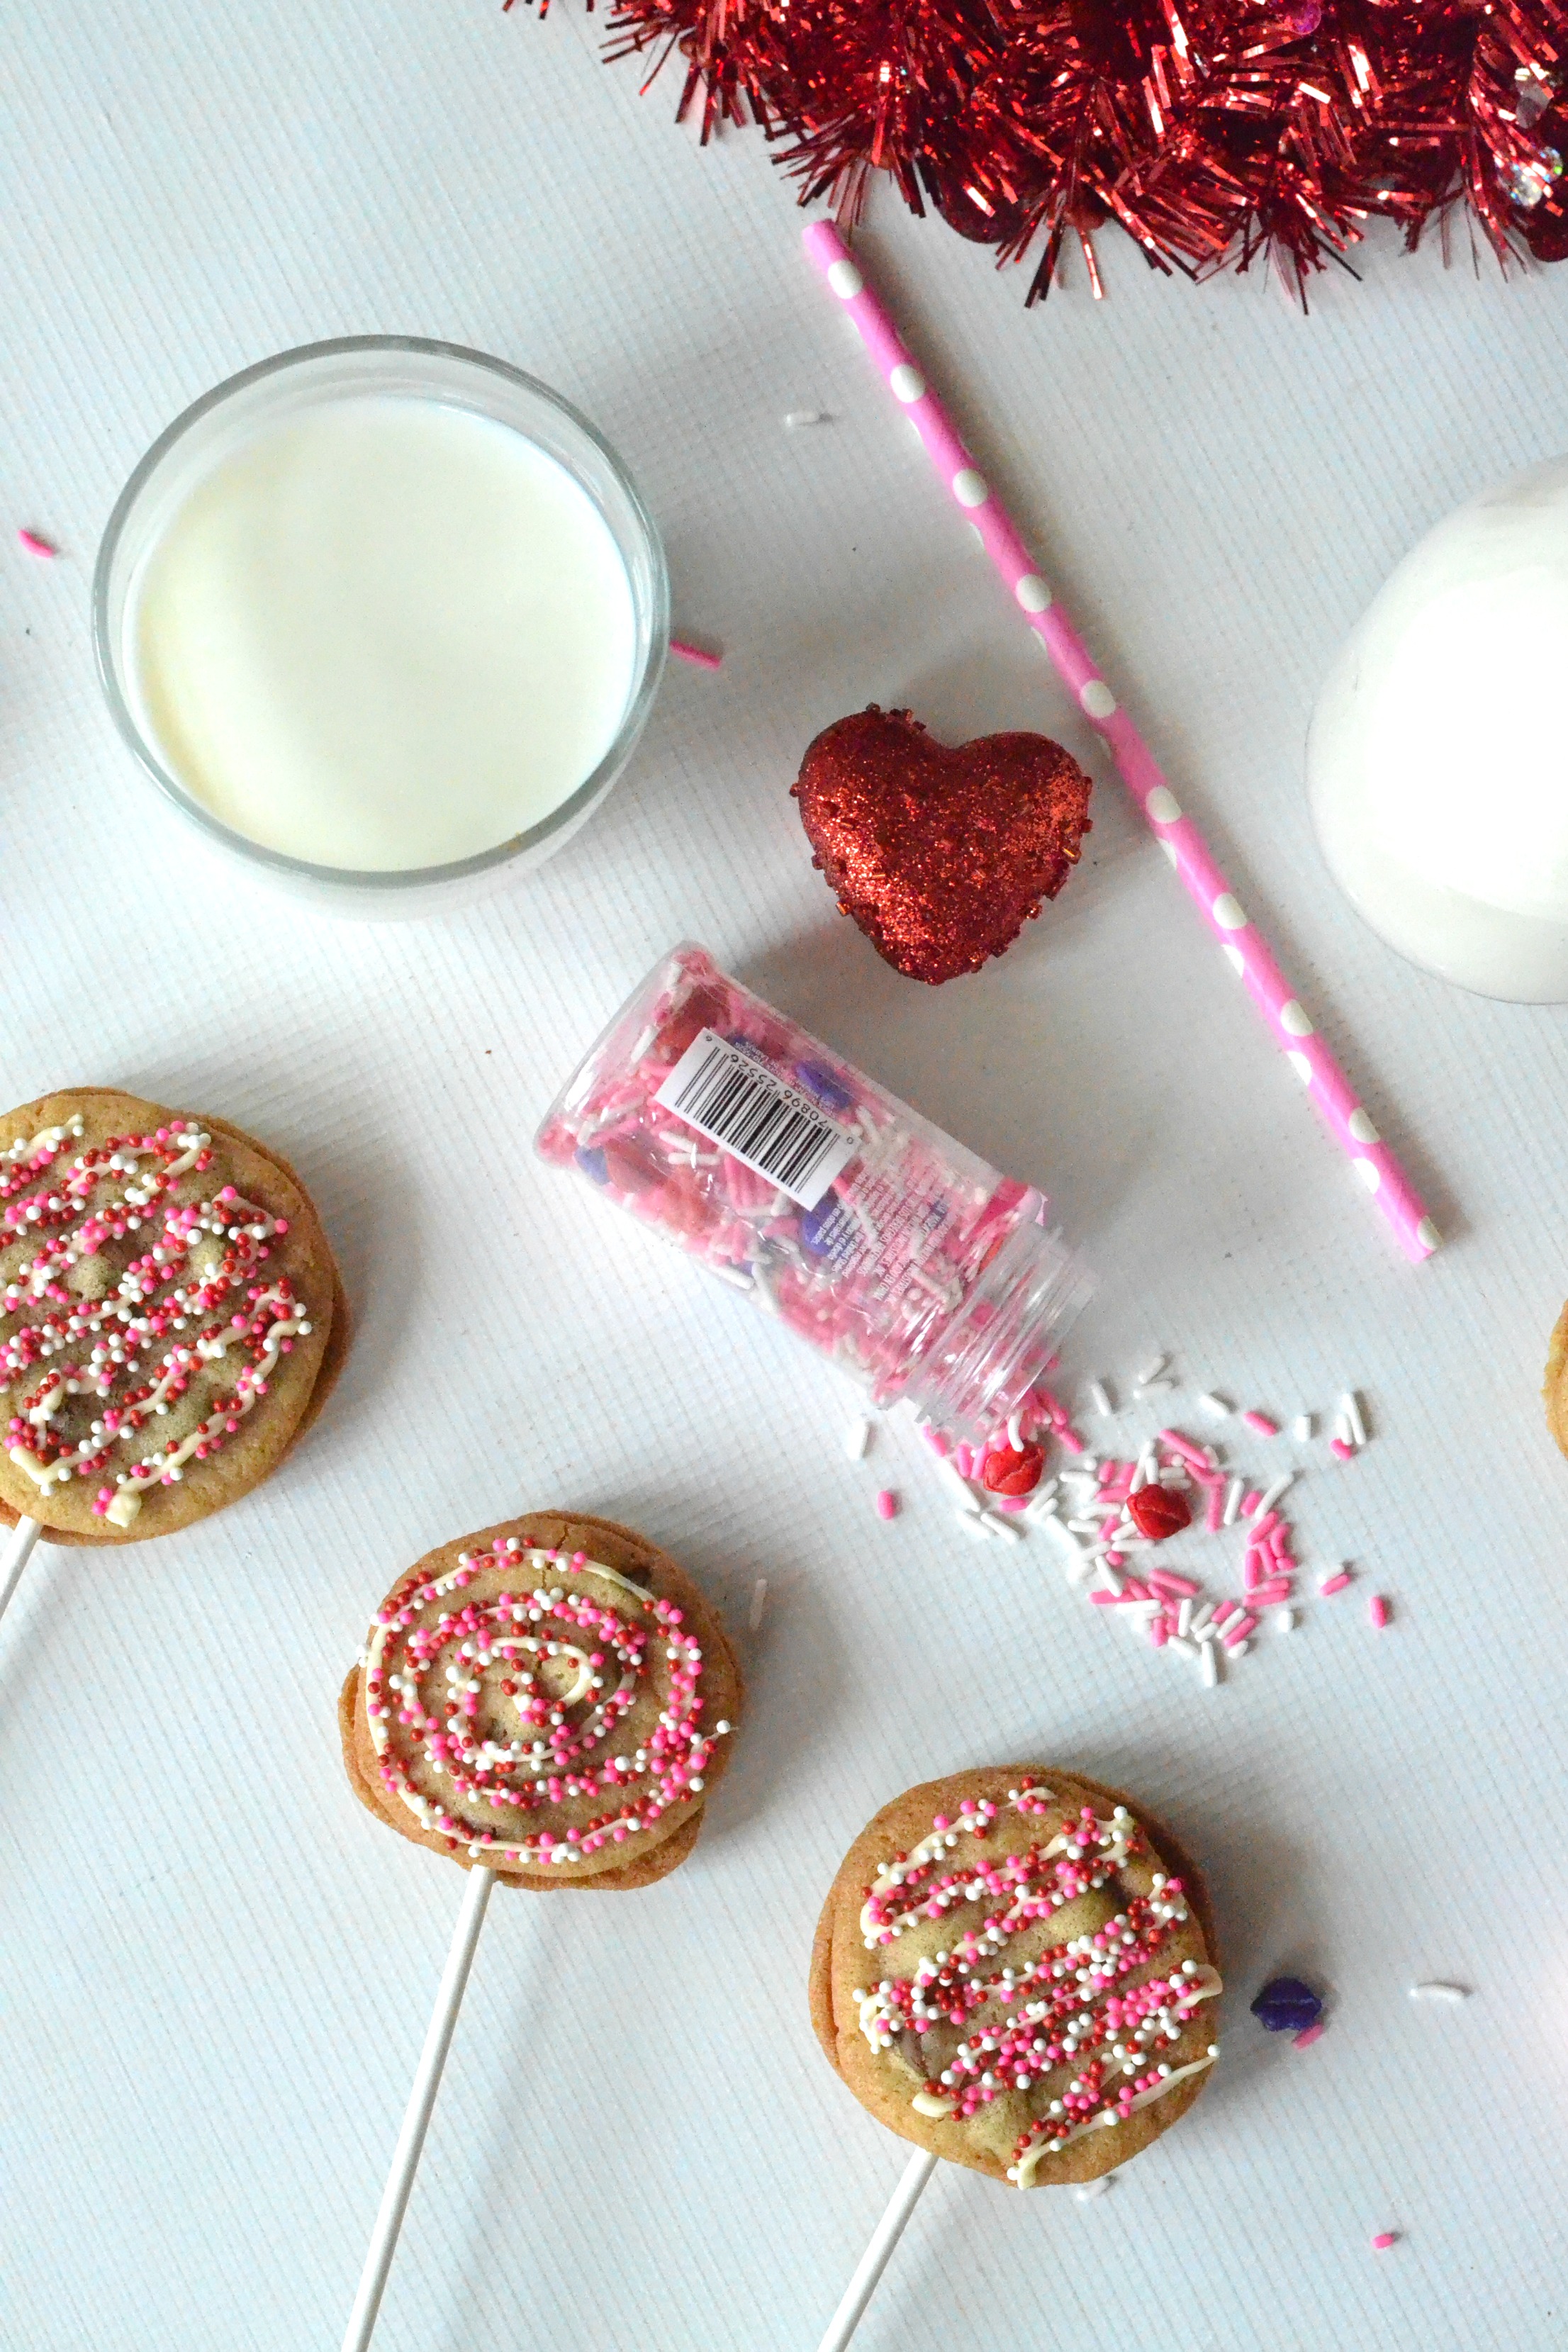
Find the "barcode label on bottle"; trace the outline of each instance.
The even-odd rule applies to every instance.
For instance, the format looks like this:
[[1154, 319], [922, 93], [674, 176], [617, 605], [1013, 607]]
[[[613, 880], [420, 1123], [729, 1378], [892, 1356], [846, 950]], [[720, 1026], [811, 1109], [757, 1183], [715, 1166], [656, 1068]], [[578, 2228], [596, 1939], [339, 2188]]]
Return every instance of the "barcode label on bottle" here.
[[712, 1031], [703, 1029], [657, 1092], [656, 1100], [682, 1121], [775, 1185], [804, 1209], [815, 1209], [837, 1176], [855, 1154], [861, 1139], [833, 1122], [809, 1097]]

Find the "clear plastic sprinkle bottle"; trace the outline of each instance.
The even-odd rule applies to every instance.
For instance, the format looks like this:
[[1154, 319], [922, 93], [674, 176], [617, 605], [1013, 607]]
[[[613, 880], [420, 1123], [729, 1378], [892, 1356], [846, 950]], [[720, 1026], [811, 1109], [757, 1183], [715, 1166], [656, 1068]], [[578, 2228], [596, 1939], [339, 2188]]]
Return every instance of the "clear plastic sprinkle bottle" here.
[[921, 1417], [966, 1443], [993, 1438], [1048, 1373], [1059, 1336], [1091, 1288], [1084, 1265], [1045, 1224], [1046, 1196], [1003, 1175], [721, 971], [703, 949], [686, 943], [664, 959], [623, 1008], [554, 1102], [535, 1139], [545, 1160], [577, 1171], [605, 1199], [651, 1225], [862, 1381], [879, 1405], [907, 1400]]

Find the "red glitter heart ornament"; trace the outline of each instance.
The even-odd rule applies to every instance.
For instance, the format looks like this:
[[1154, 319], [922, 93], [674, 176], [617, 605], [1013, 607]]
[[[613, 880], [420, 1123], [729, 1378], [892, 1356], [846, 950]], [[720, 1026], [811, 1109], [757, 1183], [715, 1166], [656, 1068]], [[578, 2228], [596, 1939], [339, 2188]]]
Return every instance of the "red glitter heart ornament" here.
[[876, 705], [831, 724], [810, 743], [793, 788], [817, 865], [848, 913], [885, 959], [910, 977], [936, 985], [1001, 953], [1066, 882], [1089, 829], [1089, 781], [1064, 748], [1042, 736], [1022, 731], [994, 734], [950, 749], [933, 740], [908, 711], [884, 712]]

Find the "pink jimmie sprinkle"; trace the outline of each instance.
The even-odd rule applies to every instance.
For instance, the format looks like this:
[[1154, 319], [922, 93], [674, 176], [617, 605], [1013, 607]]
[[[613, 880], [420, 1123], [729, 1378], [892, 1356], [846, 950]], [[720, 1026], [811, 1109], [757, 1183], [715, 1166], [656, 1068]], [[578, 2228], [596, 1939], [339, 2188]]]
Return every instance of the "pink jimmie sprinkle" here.
[[1250, 1490], [1244, 1495], [1241, 1507], [1241, 1515], [1249, 1517], [1257, 1511], [1261, 1497], [1259, 1490]]
[[1380, 1630], [1389, 1623], [1391, 1615], [1390, 1605], [1385, 1597], [1380, 1594], [1374, 1594], [1369, 1599], [1368, 1609], [1369, 1618], [1373, 1627]]
[[1194, 1444], [1174, 1429], [1168, 1428], [1159, 1433], [1161, 1444], [1194, 1468], [1205, 1472], [1210, 1468], [1208, 1458]]
[[1299, 2049], [1310, 2048], [1326, 2031], [1325, 2021], [1321, 2018], [1292, 2037], [1294, 2046]]
[[891, 1520], [897, 1514], [899, 1507], [898, 1497], [894, 1492], [885, 1489], [879, 1492], [876, 1498], [876, 1509], [879, 1517], [885, 1520]]
[[1273, 1437], [1279, 1433], [1279, 1424], [1268, 1415], [1258, 1410], [1248, 1410], [1244, 1412], [1241, 1417], [1245, 1424], [1258, 1435], [1265, 1437]]
[[1248, 1595], [1249, 1603], [1255, 1608], [1279, 1604], [1289, 1600], [1293, 1592], [1289, 1579], [1279, 1578], [1252, 1588]]
[[1244, 1613], [1227, 1621], [1221, 1639], [1226, 1648], [1233, 1648], [1257, 1629], [1258, 1621], [1255, 1615]]
[[1398, 2233], [1391, 2231], [1375, 2233], [1371, 2240], [1373, 2249], [1380, 2252], [1388, 2250], [1397, 2242]]
[[669, 640], [668, 648], [672, 656], [689, 664], [712, 671], [720, 670], [723, 656], [702, 649], [688, 642], [672, 636]]
[[1196, 1580], [1170, 1570], [1153, 1570], [1149, 1572], [1147, 1581], [1152, 1590], [1163, 1597], [1195, 1598], [1201, 1588]]
[[1075, 1455], [1080, 1454], [1087, 1450], [1086, 1444], [1082, 1437], [1068, 1425], [1058, 1425], [1057, 1433], [1063, 1447]]
[[51, 560], [57, 557], [59, 551], [57, 546], [28, 529], [22, 528], [17, 530], [17, 541], [27, 552], [40, 559]]
[[1323, 1597], [1331, 1597], [1347, 1588], [1353, 1581], [1349, 1570], [1342, 1570], [1323, 1580], [1319, 1587], [1320, 1594]]
[[1352, 1459], [1355, 1448], [1337, 1436], [1330, 1441], [1330, 1450], [1340, 1461], [1344, 1462]]

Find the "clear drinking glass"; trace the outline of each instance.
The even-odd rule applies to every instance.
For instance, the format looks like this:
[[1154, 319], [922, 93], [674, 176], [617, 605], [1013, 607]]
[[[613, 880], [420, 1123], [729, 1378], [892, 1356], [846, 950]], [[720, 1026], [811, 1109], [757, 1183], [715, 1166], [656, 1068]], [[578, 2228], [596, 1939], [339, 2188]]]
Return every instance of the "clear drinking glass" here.
[[[547, 385], [497, 359], [454, 345], [411, 337], [363, 337], [319, 342], [277, 355], [230, 378], [200, 398], [168, 427], [138, 464], [115, 505], [100, 548], [93, 589], [94, 645], [99, 671], [114, 723], [154, 787], [207, 843], [292, 897], [343, 913], [379, 917], [425, 914], [479, 898], [553, 855], [604, 800], [629, 759], [651, 708], [667, 655], [669, 622], [668, 578], [658, 530], [619, 457], [588, 421]], [[132, 639], [138, 579], [170, 520], [199, 481], [258, 432], [325, 402], [374, 394], [415, 396], [469, 411], [520, 432], [558, 463], [594, 502], [616, 542], [630, 583], [637, 638], [632, 677], [619, 727], [603, 758], [573, 793], [536, 824], [470, 857], [429, 868], [362, 871], [314, 864], [260, 845], [223, 822], [171, 771], [142, 700]]]

